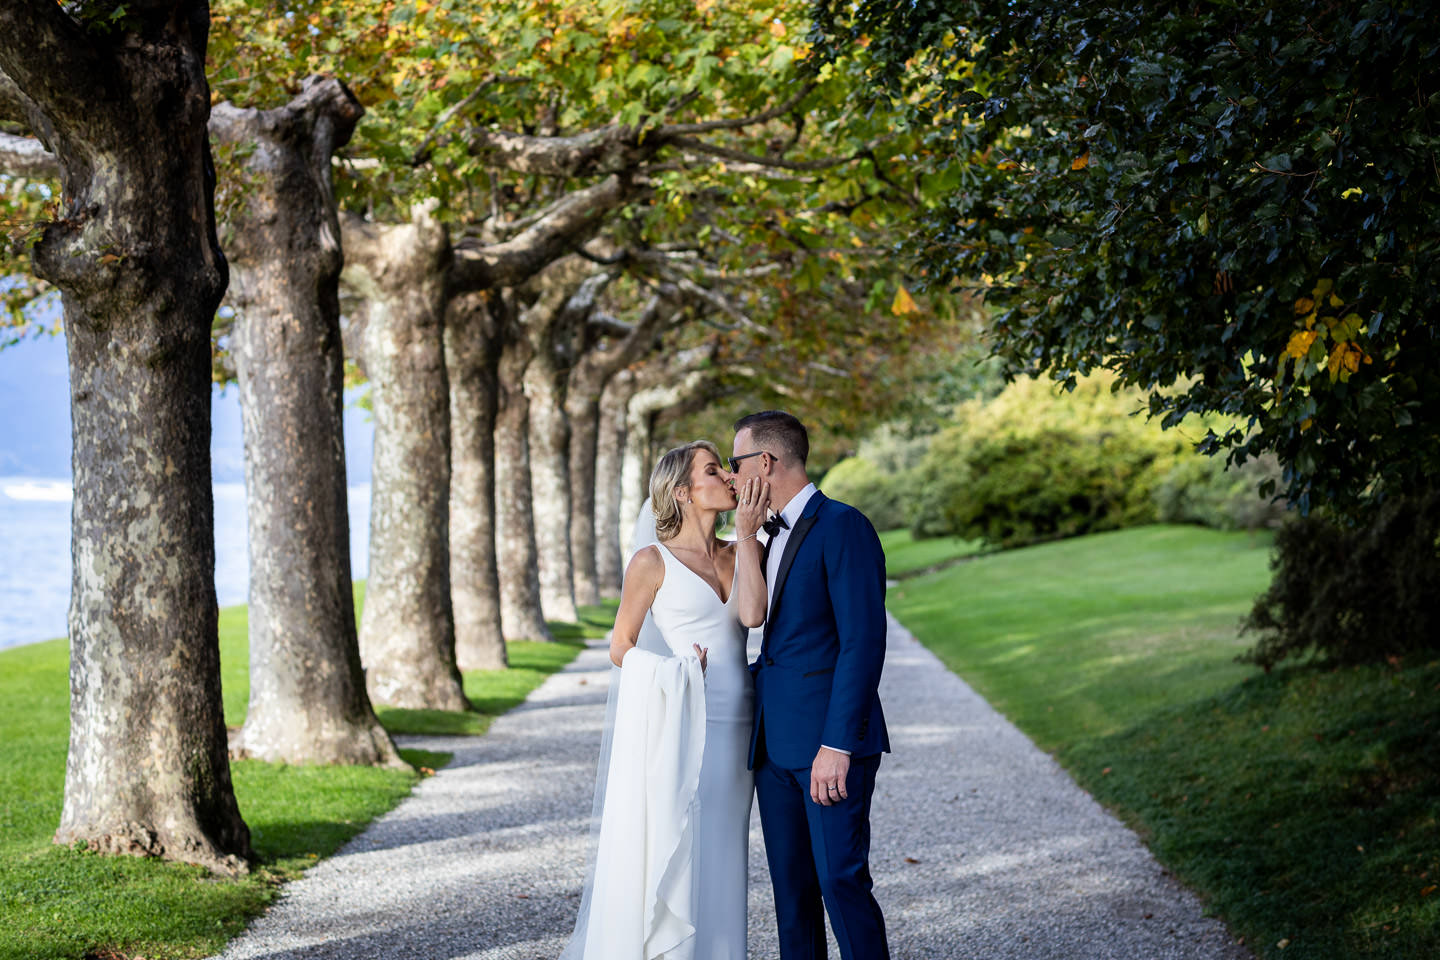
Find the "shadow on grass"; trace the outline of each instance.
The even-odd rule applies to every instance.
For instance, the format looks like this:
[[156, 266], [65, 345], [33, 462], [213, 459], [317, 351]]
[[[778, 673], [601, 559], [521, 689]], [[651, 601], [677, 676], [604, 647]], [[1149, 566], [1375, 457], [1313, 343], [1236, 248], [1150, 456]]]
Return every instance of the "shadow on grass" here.
[[1253, 677], [1213, 697], [1161, 711], [1128, 731], [1061, 750], [1062, 759], [1083, 785], [1143, 833], [1159, 858], [1202, 892], [1236, 932], [1259, 945], [1288, 940], [1284, 957], [1440, 957], [1440, 699], [1440, 660], [1397, 669], [1387, 666], [1340, 669], [1297, 667]]

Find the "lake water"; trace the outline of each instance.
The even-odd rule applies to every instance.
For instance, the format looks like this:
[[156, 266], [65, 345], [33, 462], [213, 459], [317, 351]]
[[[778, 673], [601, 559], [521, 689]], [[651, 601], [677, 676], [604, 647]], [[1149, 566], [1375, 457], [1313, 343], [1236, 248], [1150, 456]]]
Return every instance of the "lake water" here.
[[[71, 578], [69, 482], [65, 480], [46, 480], [27, 477], [0, 477], [0, 648], [65, 636]], [[218, 603], [223, 607], [246, 602], [248, 585], [246, 514], [243, 485], [238, 483], [215, 484], [216, 552], [215, 580]], [[355, 578], [364, 578], [367, 566], [370, 489], [367, 484], [349, 489], [352, 570]]]

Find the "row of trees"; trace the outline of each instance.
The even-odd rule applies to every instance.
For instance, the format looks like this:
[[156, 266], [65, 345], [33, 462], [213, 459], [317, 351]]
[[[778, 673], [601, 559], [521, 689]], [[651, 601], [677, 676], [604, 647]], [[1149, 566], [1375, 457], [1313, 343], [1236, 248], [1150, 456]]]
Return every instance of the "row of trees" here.
[[[906, 350], [907, 337], [943, 344], [954, 332], [947, 303], [915, 304], [885, 254], [896, 224], [928, 202], [928, 184], [899, 174], [920, 145], [887, 115], [853, 109], [849, 70], [800, 76], [785, 8], [660, 1], [627, 4], [372, 3], [146, 0], [70, 4], [20, 0], [0, 13], [0, 187], [35, 280], [11, 299], [59, 290], [69, 353], [74, 434], [71, 745], [59, 842], [159, 855], [237, 872], [252, 856], [231, 787], [219, 685], [208, 426], [211, 377], [238, 381], [244, 420], [250, 548], [251, 701], [246, 723], [227, 746], [241, 755], [291, 762], [402, 763], [370, 705], [467, 710], [458, 669], [504, 666], [504, 638], [548, 638], [546, 623], [619, 588], [621, 518], [637, 509], [657, 424], [736, 390], [799, 407], [813, 417], [894, 410], [925, 353]], [[351, 604], [341, 409], [345, 382], [367, 381], [376, 426], [368, 594], [358, 627]]]

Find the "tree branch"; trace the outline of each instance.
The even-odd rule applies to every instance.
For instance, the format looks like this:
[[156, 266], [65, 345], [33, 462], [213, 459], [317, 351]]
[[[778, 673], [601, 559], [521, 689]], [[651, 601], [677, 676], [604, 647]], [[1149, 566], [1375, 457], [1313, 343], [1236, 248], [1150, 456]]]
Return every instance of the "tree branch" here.
[[812, 81], [804, 85], [801, 90], [788, 100], [774, 108], [749, 117], [726, 119], [690, 124], [677, 124], [664, 126], [656, 132], [667, 138], [681, 137], [718, 130], [741, 128], [767, 122], [792, 112], [818, 85]]
[[492, 86], [505, 83], [518, 84], [530, 83], [529, 78], [491, 74], [479, 82], [474, 90], [461, 100], [442, 111], [431, 128], [412, 155], [411, 165], [420, 166], [429, 160], [436, 140], [440, 132], [454, 117], [462, 112]]
[[668, 140], [671, 145], [702, 154], [763, 167], [800, 171], [816, 171], [834, 168], [865, 158], [874, 147], [884, 140], [877, 141], [845, 157], [811, 161], [796, 161], [773, 155], [756, 155], [733, 149], [712, 145], [690, 137], [675, 137]]
[[40, 179], [58, 179], [61, 173], [59, 162], [37, 138], [16, 136], [0, 132], [0, 173]]
[[639, 144], [633, 128], [610, 125], [572, 136], [546, 137], [517, 134], [506, 131], [476, 130], [470, 136], [470, 153], [493, 167], [524, 174], [566, 177], [612, 174], [633, 169], [659, 149], [660, 143]]
[[51, 118], [62, 117], [73, 120], [85, 117], [93, 111], [97, 94], [105, 92], [105, 79], [110, 72], [95, 46], [85, 35], [82, 27], [54, 0], [6, 0], [0, 7], [0, 72], [8, 76], [18, 90]]
[[516, 286], [537, 273], [561, 254], [571, 249], [611, 211], [623, 203], [630, 190], [619, 177], [612, 176], [592, 186], [566, 194], [553, 204], [526, 230], [501, 243], [484, 245], [463, 241], [457, 247], [451, 274], [452, 289], [458, 292], [475, 291], [496, 286]]

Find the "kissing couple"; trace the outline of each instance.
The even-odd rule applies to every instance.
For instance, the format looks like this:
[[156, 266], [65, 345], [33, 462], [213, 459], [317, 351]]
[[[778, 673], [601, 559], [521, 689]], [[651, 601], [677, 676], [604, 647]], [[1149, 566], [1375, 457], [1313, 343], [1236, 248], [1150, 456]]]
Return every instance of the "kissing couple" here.
[[[637, 536], [609, 648], [614, 668], [596, 785], [590, 864], [574, 934], [561, 960], [745, 960], [747, 953], [747, 859], [752, 790], [758, 804], [775, 900], [781, 960], [826, 958], [826, 911], [844, 960], [889, 960], [885, 928], [868, 869], [871, 798], [881, 753], [890, 750], [877, 690], [885, 653], [885, 563], [878, 536], [864, 514], [821, 493], [807, 478], [808, 434], [800, 420], [779, 410], [741, 417], [727, 462], [710, 441], [691, 442], [661, 456], [649, 483], [654, 537]], [[746, 664], [747, 628], [763, 627], [763, 641], [756, 661]], [[717, 519], [734, 510], [735, 541], [716, 537]]]

